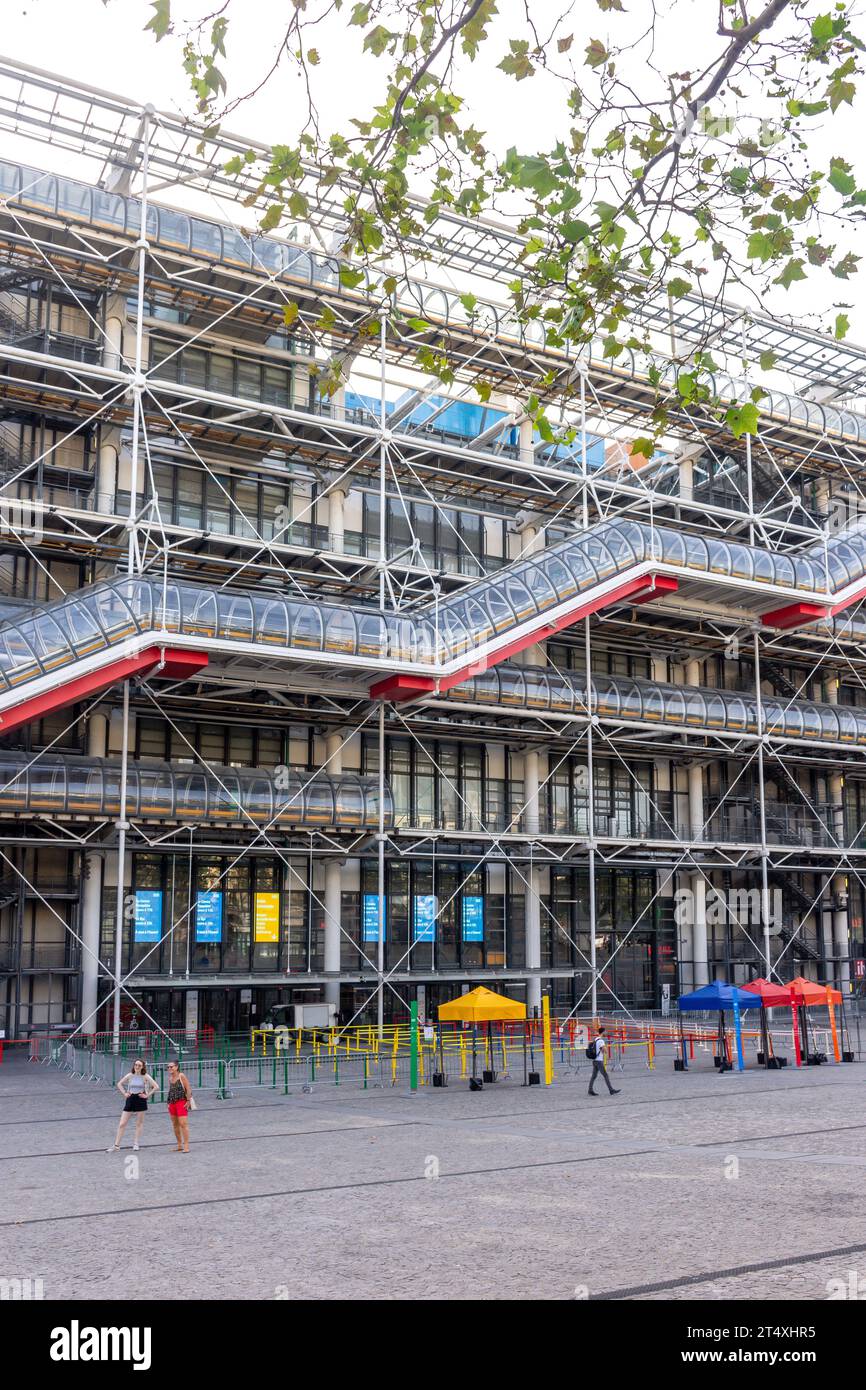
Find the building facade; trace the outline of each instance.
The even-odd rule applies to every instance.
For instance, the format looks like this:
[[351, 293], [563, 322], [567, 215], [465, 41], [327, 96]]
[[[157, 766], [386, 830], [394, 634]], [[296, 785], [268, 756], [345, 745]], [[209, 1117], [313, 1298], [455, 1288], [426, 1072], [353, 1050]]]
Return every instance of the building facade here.
[[[258, 235], [223, 167], [234, 145], [197, 157], [195, 134], [171, 119], [19, 68], [0, 70], [0, 125], [31, 145], [27, 158], [0, 161], [0, 1020], [8, 1035], [130, 1024], [244, 1030], [279, 1003], [330, 1002], [344, 1021], [401, 1018], [416, 997], [423, 1013], [480, 982], [558, 1011], [647, 1011], [710, 979], [805, 974], [855, 992], [863, 975], [866, 683], [858, 605], [866, 589], [866, 539], [859, 522], [866, 425], [850, 384], [863, 370], [862, 353], [765, 319], [732, 314], [720, 351], [776, 352], [780, 374], [762, 399], [758, 436], [736, 438], [713, 408], [675, 409], [665, 447], [651, 460], [629, 454], [659, 390], [649, 358], [545, 344], [511, 320], [504, 291], [517, 242], [501, 229], [452, 222], [448, 267], [478, 291], [472, 314], [432, 276], [402, 281], [389, 306], [348, 285], [327, 245], [339, 218], [325, 206], [318, 238]], [[546, 443], [525, 414], [526, 395], [546, 373], [563, 429]], [[326, 397], [317, 388], [323, 364], [340, 358], [346, 386]], [[440, 349], [455, 366], [448, 392], [426, 367]], [[739, 401], [755, 382], [719, 375], [718, 396]], [[644, 331], [658, 331], [652, 306], [642, 306]]]

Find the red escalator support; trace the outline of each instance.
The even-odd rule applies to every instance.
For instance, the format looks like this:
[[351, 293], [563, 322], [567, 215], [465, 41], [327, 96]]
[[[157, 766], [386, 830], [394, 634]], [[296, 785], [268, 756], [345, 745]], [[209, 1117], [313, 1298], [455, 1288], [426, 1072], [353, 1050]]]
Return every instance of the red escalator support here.
[[829, 615], [827, 607], [808, 602], [797, 602], [762, 615], [761, 620], [762, 625], [784, 630], [806, 625]]
[[866, 596], [866, 585], [865, 585], [842, 603], [831, 605], [826, 616], [832, 617], [859, 602]]
[[412, 676], [411, 674], [395, 674], [378, 681], [370, 687], [370, 697], [394, 702], [417, 697], [418, 695], [430, 693], [435, 689], [436, 683], [433, 678]]
[[866, 596], [866, 584], [842, 602], [830, 605], [820, 605], [813, 602], [797, 602], [763, 615], [761, 620], [763, 625], [783, 629], [787, 629], [808, 624], [821, 619], [829, 619], [859, 602]]
[[522, 650], [554, 635], [584, 618], [607, 607], [627, 601], [633, 604], [648, 602], [677, 590], [679, 581], [673, 577], [649, 573], [629, 580], [604, 594], [588, 600], [553, 622], [540, 621], [540, 626], [498, 649], [491, 655], [475, 662], [470, 662], [456, 673], [438, 679], [409, 675], [394, 675], [376, 683], [370, 689], [370, 697], [395, 701], [416, 698], [424, 694], [443, 693], [467, 678], [499, 664]]
[[137, 654], [115, 661], [55, 687], [6, 710], [0, 714], [0, 733], [5, 733], [54, 711], [66, 707], [105, 690], [133, 676], [154, 673], [162, 678], [179, 679], [190, 677], [207, 665], [208, 657], [206, 653], [178, 648], [149, 647]]

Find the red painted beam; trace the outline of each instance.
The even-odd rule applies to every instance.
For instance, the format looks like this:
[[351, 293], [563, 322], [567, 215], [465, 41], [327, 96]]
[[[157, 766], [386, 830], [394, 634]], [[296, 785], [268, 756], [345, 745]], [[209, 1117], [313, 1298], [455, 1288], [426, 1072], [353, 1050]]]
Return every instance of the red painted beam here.
[[[164, 661], [162, 667], [152, 674], [157, 678], [173, 679], [177, 680], [189, 678], [208, 665], [208, 653], [180, 648], [166, 648], [164, 652]], [[157, 649], [157, 661], [159, 658], [159, 649]]]
[[391, 700], [412, 699], [425, 694], [445, 692], [469, 677], [478, 674], [506, 660], [511, 656], [540, 641], [545, 640], [593, 613], [622, 602], [644, 603], [678, 590], [677, 578], [649, 573], [629, 580], [603, 595], [597, 595], [556, 620], [546, 622], [542, 619], [539, 627], [498, 648], [491, 654], [477, 661], [470, 661], [456, 673], [438, 679], [408, 675], [393, 675], [374, 684], [370, 689], [370, 697]]
[[678, 579], [672, 576], [658, 575], [651, 577], [653, 581], [650, 588], [634, 597], [632, 601], [635, 605], [647, 603], [668, 593], [677, 592], [679, 585]]
[[38, 718], [97, 694], [126, 679], [149, 672], [158, 677], [180, 679], [190, 676], [207, 665], [208, 654], [184, 649], [151, 647], [136, 654], [110, 663], [66, 682], [62, 682], [62, 670], [58, 672], [58, 684], [51, 689], [24, 701], [0, 714], [0, 733], [6, 733]]
[[797, 602], [762, 615], [761, 619], [762, 625], [785, 630], [809, 624], [817, 620], [828, 616], [828, 610], [825, 606], [810, 602]]
[[416, 676], [409, 674], [395, 674], [375, 683], [370, 689], [370, 698], [388, 700], [395, 702], [413, 698], [419, 695], [432, 693], [436, 687], [436, 682], [431, 678]]
[[626, 601], [633, 603], [644, 603], [676, 590], [679, 582], [673, 577], [647, 574], [628, 581], [604, 595], [593, 598], [558, 619], [554, 620], [498, 649], [481, 663], [469, 663], [455, 674], [440, 679], [436, 690], [444, 692], [471, 676], [498, 664], [529, 646], [553, 636], [584, 618], [607, 607]]
[[512, 641], [488, 657], [482, 665], [470, 663], [453, 676], [444, 677], [439, 681], [438, 690], [445, 691], [458, 684], [468, 676], [498, 664], [528, 647], [553, 636], [584, 618], [607, 607], [626, 601], [633, 603], [645, 603], [677, 589], [678, 583], [677, 578], [647, 574], [628, 581], [604, 595], [593, 598], [558, 619], [544, 624], [539, 628]]
[[854, 604], [861, 601], [866, 595], [866, 586], [857, 591], [849, 598], [842, 603], [838, 603], [830, 607], [828, 611], [828, 616], [832, 617], [850, 607]]

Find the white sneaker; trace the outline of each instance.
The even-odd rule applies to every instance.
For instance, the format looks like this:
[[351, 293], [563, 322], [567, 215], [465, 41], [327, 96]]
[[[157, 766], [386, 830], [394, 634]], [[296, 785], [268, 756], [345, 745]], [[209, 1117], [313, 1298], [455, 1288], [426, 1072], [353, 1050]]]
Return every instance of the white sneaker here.
[[105, 1152], [109, 1153], [119, 1152], [119, 1145], [116, 1144], [109, 1147]]
[[133, 1147], [133, 1152], [138, 1152], [140, 1148], [139, 1144], [138, 1143], [134, 1143], [132, 1147]]

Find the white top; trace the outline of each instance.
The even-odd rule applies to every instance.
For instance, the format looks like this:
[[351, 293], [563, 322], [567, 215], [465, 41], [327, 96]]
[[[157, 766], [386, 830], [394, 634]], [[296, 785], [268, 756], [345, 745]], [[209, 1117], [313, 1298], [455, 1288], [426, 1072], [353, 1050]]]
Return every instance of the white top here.
[[146, 1075], [130, 1073], [124, 1079], [126, 1090], [132, 1094], [140, 1094], [144, 1092], [146, 1088], [148, 1079]]
[[605, 1055], [606, 1039], [601, 1036], [597, 1036], [595, 1040], [595, 1060], [600, 1063], [604, 1063], [605, 1059]]

